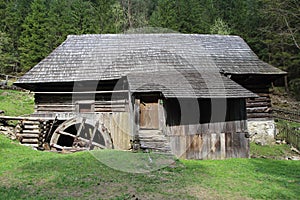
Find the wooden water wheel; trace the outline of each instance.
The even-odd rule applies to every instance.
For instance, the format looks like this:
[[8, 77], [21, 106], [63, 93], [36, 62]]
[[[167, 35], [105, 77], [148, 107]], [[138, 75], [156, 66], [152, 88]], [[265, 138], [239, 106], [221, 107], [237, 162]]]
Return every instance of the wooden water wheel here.
[[113, 148], [112, 140], [109, 132], [105, 126], [97, 121], [83, 117], [76, 117], [68, 120], [59, 125], [52, 135], [50, 142], [50, 146], [55, 148], [59, 150], [82, 150], [103, 149], [109, 149]]

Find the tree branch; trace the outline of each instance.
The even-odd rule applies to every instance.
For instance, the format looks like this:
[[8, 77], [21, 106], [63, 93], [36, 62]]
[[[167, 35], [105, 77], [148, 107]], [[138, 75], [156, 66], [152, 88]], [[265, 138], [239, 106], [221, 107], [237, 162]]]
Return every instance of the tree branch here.
[[297, 42], [291, 29], [287, 20], [285, 16], [283, 16], [284, 20], [291, 35], [294, 42], [294, 43], [299, 50], [300, 48], [300, 47]]

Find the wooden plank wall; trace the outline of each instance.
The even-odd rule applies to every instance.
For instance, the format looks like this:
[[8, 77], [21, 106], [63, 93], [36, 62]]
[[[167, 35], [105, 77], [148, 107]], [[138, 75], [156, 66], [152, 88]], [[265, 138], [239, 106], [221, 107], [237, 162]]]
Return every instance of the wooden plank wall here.
[[246, 120], [240, 121], [222, 122], [203, 124], [171, 126], [167, 126], [167, 137], [169, 137], [172, 152], [178, 157], [185, 159], [214, 159], [237, 158], [245, 158], [249, 157], [249, 139], [245, 137], [246, 131]]
[[128, 112], [115, 112], [113, 113], [99, 113], [97, 114], [100, 122], [104, 124], [104, 125], [108, 130], [111, 134], [111, 135], [113, 142], [113, 147], [114, 149], [125, 150], [129, 150], [131, 146], [130, 145], [130, 141], [133, 137], [131, 129], [130, 122], [129, 124], [130, 117]]
[[[249, 158], [249, 140], [246, 136], [247, 130], [247, 124], [245, 108], [245, 99], [227, 99], [227, 110], [225, 119], [211, 119], [211, 122], [207, 122], [206, 118], [210, 118], [209, 106], [210, 106], [208, 101], [199, 101], [201, 115], [199, 116], [206, 119], [204, 120], [199, 119], [191, 120], [194, 122], [198, 120], [199, 123], [178, 123], [178, 119], [177, 112], [170, 112], [167, 118], [167, 122], [165, 130], [165, 134], [169, 139], [171, 146], [172, 153], [181, 158], [186, 159], [214, 159], [237, 158], [241, 157], [245, 158]], [[177, 110], [175, 104], [171, 104], [171, 107], [166, 106], [168, 111], [170, 109]]]

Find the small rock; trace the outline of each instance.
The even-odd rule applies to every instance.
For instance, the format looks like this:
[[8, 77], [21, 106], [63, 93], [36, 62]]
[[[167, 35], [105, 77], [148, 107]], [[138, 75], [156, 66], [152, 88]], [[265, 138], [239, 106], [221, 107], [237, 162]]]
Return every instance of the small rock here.
[[10, 94], [8, 92], [4, 92], [0, 95], [3, 96], [8, 96]]
[[299, 154], [300, 154], [300, 151], [297, 149], [293, 147], [291, 147], [291, 151], [293, 151]]
[[8, 131], [8, 129], [6, 127], [2, 126], [0, 126], [0, 131]]
[[295, 160], [299, 161], [300, 159], [300, 157], [296, 156], [293, 156], [292, 155], [291, 160]]
[[286, 141], [284, 140], [283, 139], [282, 144], [286, 144]]
[[276, 144], [282, 144], [282, 141], [280, 140], [276, 140]]
[[266, 143], [260, 140], [256, 140], [255, 143], [256, 144], [262, 146], [266, 145], [264, 144]]
[[12, 140], [16, 140], [17, 139], [16, 135], [11, 135], [10, 138]]

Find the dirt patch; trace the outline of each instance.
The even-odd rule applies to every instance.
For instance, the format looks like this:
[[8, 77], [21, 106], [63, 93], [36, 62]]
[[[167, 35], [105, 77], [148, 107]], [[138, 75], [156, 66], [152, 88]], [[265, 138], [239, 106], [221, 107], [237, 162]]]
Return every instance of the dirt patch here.
[[[197, 199], [210, 200], [223, 199], [243, 199], [245, 200], [250, 199], [239, 194], [235, 194], [235, 195], [225, 193], [219, 194], [215, 191], [214, 190], [205, 188], [198, 185], [192, 185], [194, 186], [189, 186], [183, 189], [185, 190], [181, 191], [184, 193], [190, 194], [189, 195], [194, 197]], [[234, 198], [233, 197], [234, 195]]]

